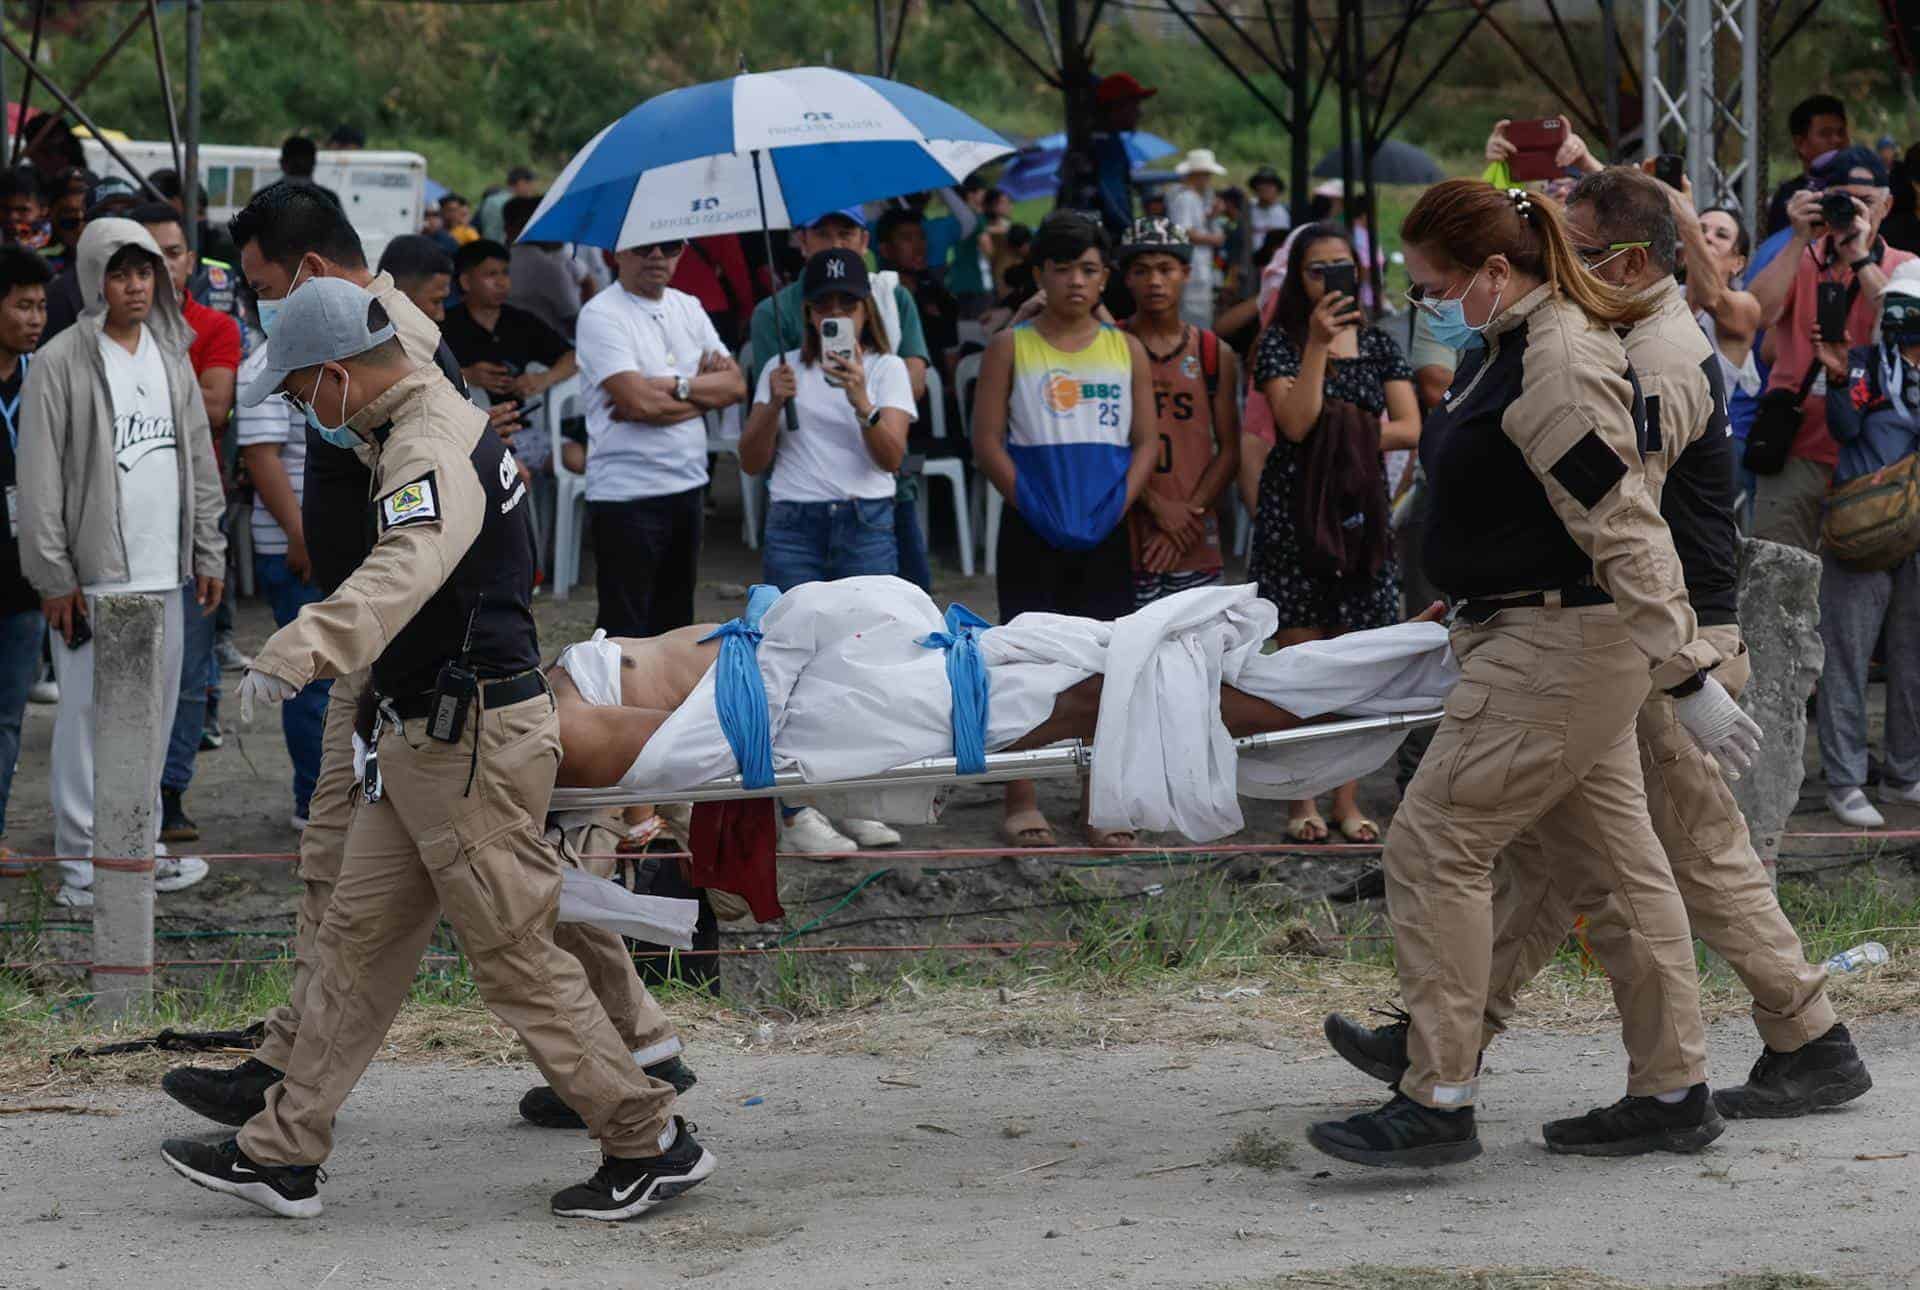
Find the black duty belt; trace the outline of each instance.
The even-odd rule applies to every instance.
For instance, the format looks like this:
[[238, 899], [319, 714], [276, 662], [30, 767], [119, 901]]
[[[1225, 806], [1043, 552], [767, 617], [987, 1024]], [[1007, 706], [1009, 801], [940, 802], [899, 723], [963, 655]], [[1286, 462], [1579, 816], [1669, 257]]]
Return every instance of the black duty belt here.
[[1470, 599], [1461, 603], [1456, 610], [1457, 616], [1475, 623], [1485, 622], [1503, 610], [1527, 608], [1581, 608], [1614, 603], [1611, 596], [1594, 584], [1578, 584], [1550, 592], [1535, 592], [1510, 597]]
[[[547, 690], [548, 686], [545, 676], [539, 670], [533, 669], [499, 680], [482, 680], [478, 705], [484, 710], [504, 708], [534, 698]], [[402, 719], [424, 719], [431, 715], [434, 696], [430, 691], [413, 695], [386, 699], [394, 712]]]

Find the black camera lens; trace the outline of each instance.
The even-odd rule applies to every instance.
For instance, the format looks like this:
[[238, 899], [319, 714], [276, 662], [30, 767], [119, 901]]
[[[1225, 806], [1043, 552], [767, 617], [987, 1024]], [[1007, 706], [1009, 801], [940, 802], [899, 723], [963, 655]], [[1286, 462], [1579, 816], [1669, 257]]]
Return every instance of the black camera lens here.
[[1822, 217], [1829, 227], [1835, 230], [1844, 230], [1854, 223], [1856, 212], [1852, 197], [1847, 192], [1827, 192], [1822, 194], [1820, 201]]

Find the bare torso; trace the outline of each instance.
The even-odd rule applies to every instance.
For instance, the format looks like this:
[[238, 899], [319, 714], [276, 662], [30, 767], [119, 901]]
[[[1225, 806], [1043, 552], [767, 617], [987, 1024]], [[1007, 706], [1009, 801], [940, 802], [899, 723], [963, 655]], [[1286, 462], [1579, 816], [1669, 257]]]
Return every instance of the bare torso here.
[[621, 680], [622, 705], [626, 707], [672, 710], [687, 698], [716, 659], [720, 642], [699, 643], [717, 627], [713, 624], [698, 624], [650, 638], [611, 638], [622, 651], [624, 663]]

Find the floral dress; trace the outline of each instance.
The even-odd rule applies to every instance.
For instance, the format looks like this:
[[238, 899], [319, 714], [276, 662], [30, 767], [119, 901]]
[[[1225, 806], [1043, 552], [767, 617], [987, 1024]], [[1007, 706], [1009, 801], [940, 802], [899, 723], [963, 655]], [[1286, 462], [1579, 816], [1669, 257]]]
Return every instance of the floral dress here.
[[[1401, 619], [1398, 564], [1391, 555], [1373, 577], [1344, 579], [1308, 573], [1297, 523], [1296, 490], [1300, 487], [1302, 448], [1281, 435], [1277, 437], [1261, 475], [1250, 567], [1262, 596], [1277, 605], [1280, 629], [1316, 629], [1337, 633], [1391, 625]], [[1323, 397], [1346, 401], [1377, 417], [1386, 411], [1386, 383], [1414, 379], [1407, 360], [1385, 331], [1367, 326], [1361, 330], [1356, 358], [1329, 358]], [[1297, 377], [1301, 366], [1301, 355], [1280, 326], [1268, 326], [1257, 344], [1253, 367], [1254, 397], [1272, 379]], [[1391, 487], [1383, 469], [1382, 489]]]

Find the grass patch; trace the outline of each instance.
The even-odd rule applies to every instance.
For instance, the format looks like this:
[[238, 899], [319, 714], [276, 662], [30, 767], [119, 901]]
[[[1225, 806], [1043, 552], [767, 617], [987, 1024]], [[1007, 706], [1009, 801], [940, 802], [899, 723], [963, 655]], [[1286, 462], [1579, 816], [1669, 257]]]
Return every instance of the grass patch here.
[[1296, 1143], [1293, 1139], [1281, 1137], [1265, 1129], [1256, 1129], [1240, 1134], [1225, 1154], [1223, 1160], [1268, 1172], [1295, 1169], [1294, 1158]]

